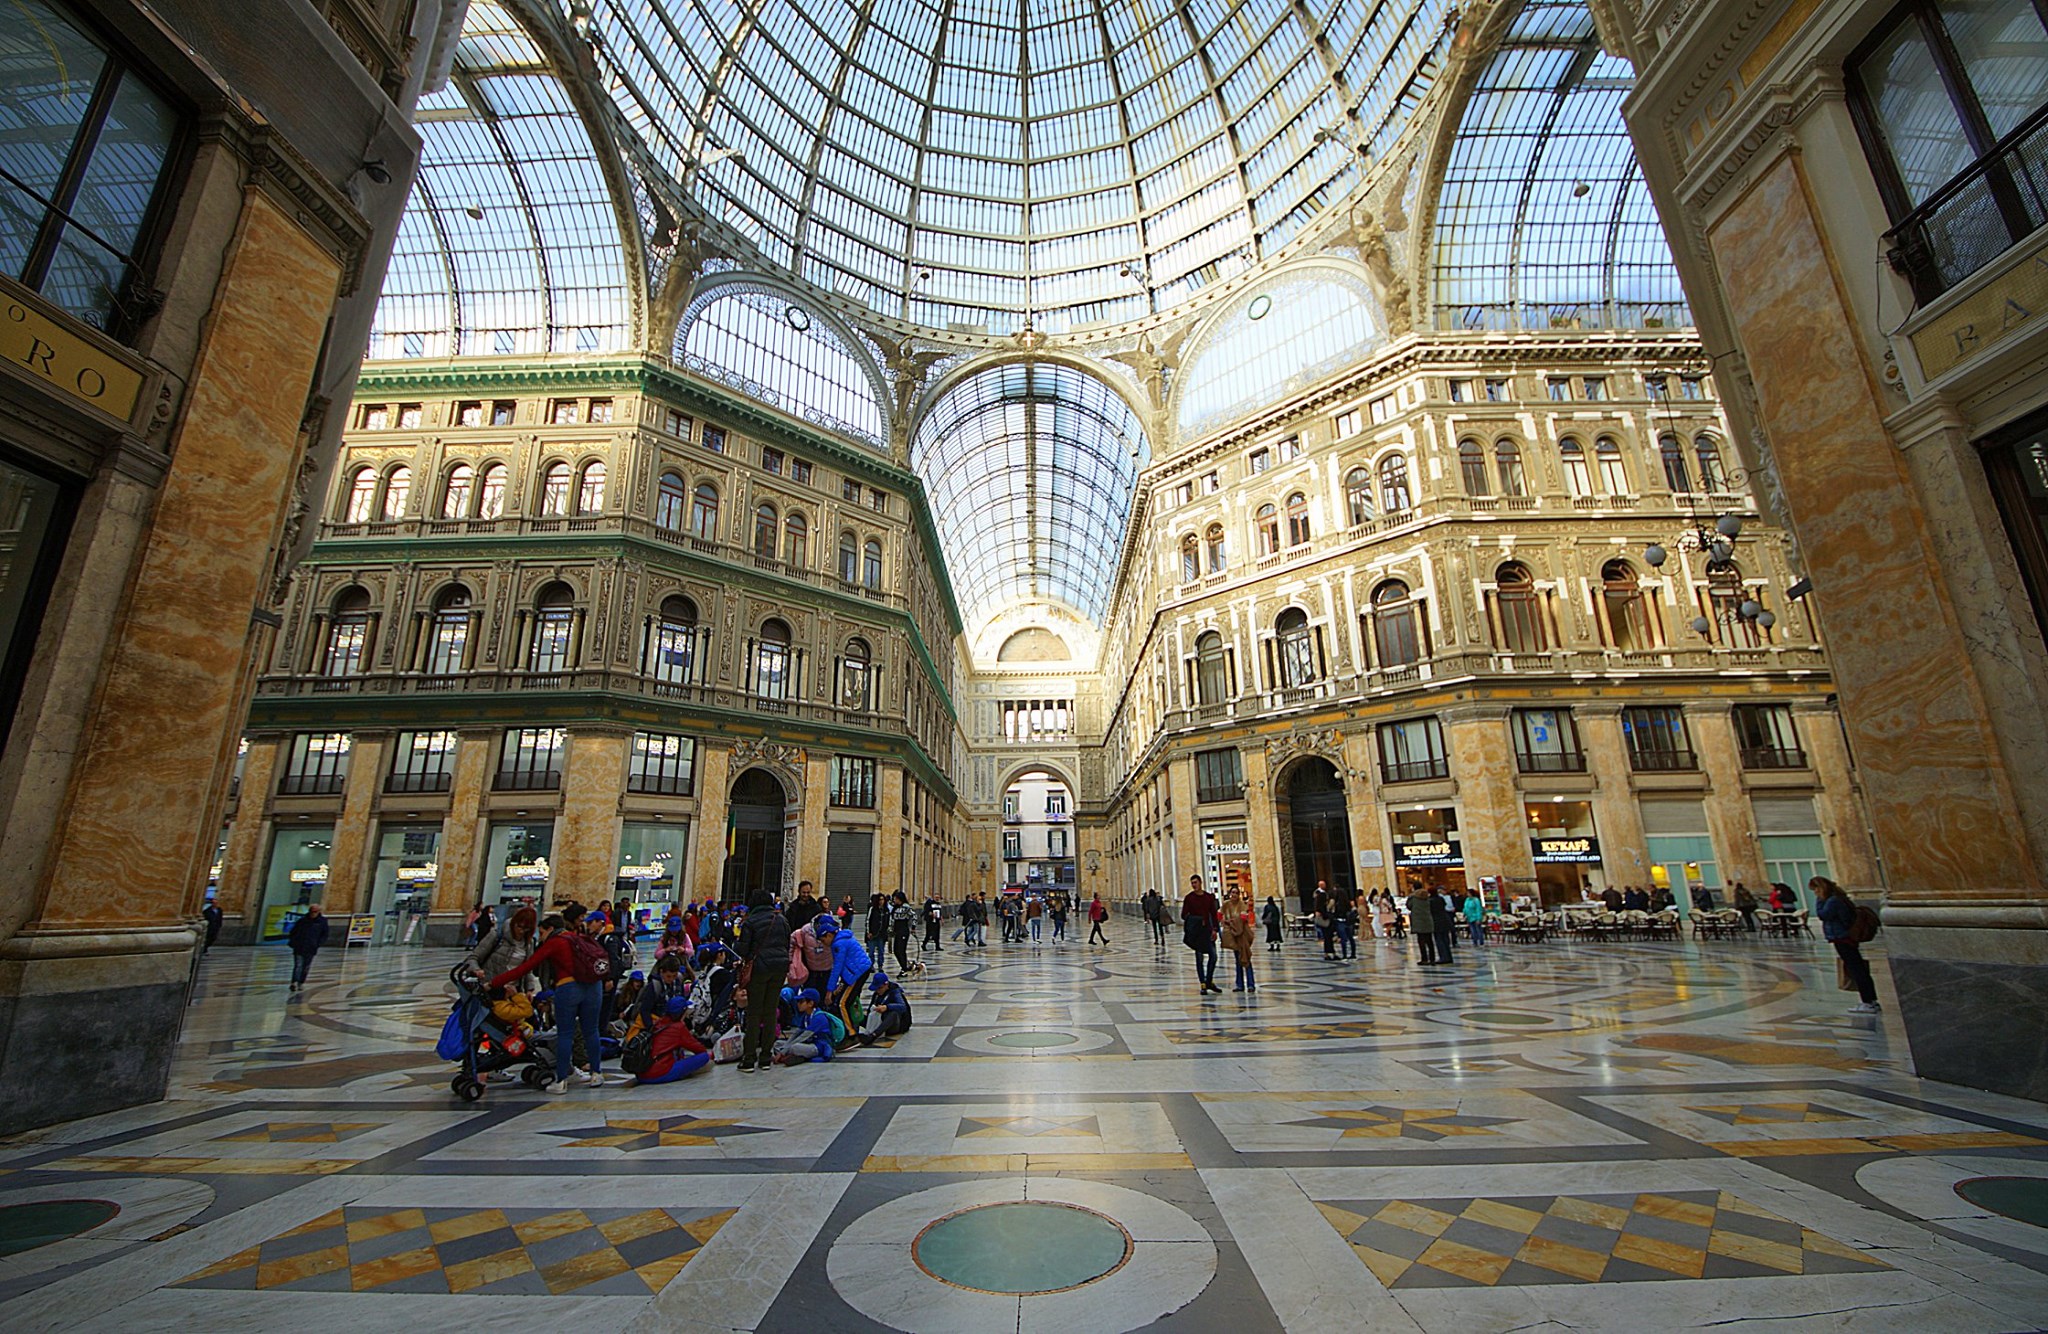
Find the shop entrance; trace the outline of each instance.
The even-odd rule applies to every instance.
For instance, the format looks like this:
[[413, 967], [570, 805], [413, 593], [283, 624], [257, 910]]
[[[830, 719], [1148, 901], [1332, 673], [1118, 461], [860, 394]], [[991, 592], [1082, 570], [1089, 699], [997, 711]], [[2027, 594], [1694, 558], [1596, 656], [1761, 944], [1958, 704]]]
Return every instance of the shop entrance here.
[[1344, 786], [1335, 768], [1325, 760], [1311, 756], [1298, 762], [1287, 774], [1277, 812], [1281, 835], [1293, 847], [1294, 890], [1304, 912], [1311, 911], [1316, 883], [1323, 880], [1333, 889], [1356, 889]]
[[729, 799], [730, 835], [722, 879], [722, 902], [745, 902], [754, 890], [763, 887], [771, 893], [781, 892], [787, 817], [787, 798], [781, 783], [766, 771], [756, 768], [744, 771], [734, 785]]

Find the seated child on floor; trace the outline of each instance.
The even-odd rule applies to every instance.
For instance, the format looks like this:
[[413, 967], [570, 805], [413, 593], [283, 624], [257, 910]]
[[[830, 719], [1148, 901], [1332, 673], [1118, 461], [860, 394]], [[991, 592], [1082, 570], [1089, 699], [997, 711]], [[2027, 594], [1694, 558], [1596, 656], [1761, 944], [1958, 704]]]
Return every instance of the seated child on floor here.
[[830, 1061], [842, 1030], [833, 1016], [819, 1008], [819, 993], [813, 988], [802, 988], [795, 996], [796, 1013], [793, 1025], [775, 1044], [772, 1057], [777, 1064], [793, 1065], [813, 1061]]
[[657, 1084], [677, 1081], [708, 1068], [712, 1062], [712, 1055], [693, 1034], [685, 1016], [687, 1003], [681, 996], [670, 998], [655, 1023], [648, 1067], [637, 1077], [640, 1084]]
[[863, 1045], [872, 1045], [880, 1039], [902, 1035], [910, 1029], [912, 1020], [909, 1002], [901, 986], [888, 976], [878, 973], [873, 981], [866, 1019], [858, 1041]]

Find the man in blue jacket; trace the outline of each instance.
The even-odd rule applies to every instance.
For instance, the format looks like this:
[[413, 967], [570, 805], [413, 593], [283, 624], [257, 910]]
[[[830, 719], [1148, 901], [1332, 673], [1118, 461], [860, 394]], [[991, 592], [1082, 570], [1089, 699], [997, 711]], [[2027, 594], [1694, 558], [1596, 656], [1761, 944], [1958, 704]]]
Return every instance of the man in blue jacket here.
[[294, 993], [302, 991], [313, 957], [328, 939], [329, 925], [319, 904], [309, 904], [304, 915], [293, 925], [287, 937], [294, 959], [289, 990]]

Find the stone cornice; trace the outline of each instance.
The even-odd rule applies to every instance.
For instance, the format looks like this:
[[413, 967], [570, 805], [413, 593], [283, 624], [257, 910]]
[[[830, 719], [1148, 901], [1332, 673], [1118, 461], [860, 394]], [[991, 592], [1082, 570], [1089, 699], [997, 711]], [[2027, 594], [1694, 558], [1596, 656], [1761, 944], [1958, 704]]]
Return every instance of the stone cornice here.
[[[1788, 129], [1823, 102], [1839, 100], [1845, 95], [1838, 71], [1816, 64], [1802, 69], [1792, 81], [1772, 84], [1753, 90], [1742, 109], [1712, 135], [1678, 185], [1685, 208], [1697, 215], [1705, 212], [1730, 183], [1735, 180]], [[1796, 142], [1787, 135], [1785, 147], [1796, 148]]]
[[268, 195], [320, 245], [339, 261], [342, 272], [338, 296], [354, 295], [360, 284], [373, 227], [359, 210], [270, 124], [260, 120], [238, 103], [228, 102], [209, 109], [194, 128], [199, 141], [222, 144], [248, 167], [250, 185]]

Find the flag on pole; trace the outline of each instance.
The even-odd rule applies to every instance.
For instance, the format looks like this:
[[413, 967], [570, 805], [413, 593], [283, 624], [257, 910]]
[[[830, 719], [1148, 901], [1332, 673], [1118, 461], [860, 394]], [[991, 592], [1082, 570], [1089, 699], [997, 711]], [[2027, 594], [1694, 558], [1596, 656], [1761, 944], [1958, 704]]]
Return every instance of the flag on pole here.
[[737, 829], [736, 812], [729, 807], [727, 812], [725, 846], [726, 856], [729, 858], [735, 855], [737, 842]]

